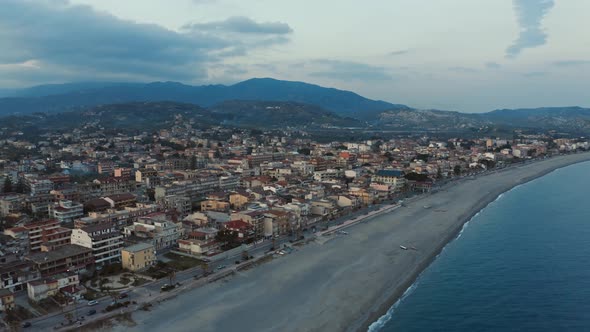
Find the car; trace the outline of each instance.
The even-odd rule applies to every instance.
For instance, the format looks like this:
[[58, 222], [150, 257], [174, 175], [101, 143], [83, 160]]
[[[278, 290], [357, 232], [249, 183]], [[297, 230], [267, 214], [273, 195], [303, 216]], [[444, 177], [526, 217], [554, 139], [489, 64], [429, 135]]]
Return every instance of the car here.
[[129, 294], [125, 293], [121, 293], [119, 296], [119, 299], [123, 299], [129, 297]]
[[93, 309], [91, 310], [89, 310], [87, 314], [89, 316], [96, 314], [97, 311]]
[[30, 322], [26, 322], [22, 324], [22, 328], [27, 328], [31, 326], [32, 324]]
[[88, 302], [88, 306], [93, 306], [98, 304], [99, 302], [96, 300], [92, 300]]

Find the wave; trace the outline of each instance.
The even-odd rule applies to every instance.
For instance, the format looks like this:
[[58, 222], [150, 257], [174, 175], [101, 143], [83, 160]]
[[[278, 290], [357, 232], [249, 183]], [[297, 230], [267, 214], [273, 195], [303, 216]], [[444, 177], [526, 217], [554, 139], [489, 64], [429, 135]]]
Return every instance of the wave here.
[[418, 280], [412, 284], [394, 304], [390, 308], [387, 312], [376, 321], [371, 324], [368, 328], [367, 332], [376, 332], [381, 330], [391, 319], [395, 310], [404, 299], [408, 296], [416, 289], [418, 285]]

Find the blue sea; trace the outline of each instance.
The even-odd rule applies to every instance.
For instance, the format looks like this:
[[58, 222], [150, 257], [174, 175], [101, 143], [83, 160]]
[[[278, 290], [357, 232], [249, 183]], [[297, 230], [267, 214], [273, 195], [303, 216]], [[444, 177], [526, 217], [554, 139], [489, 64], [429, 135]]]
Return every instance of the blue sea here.
[[467, 223], [458, 238], [448, 244], [440, 255], [422, 274], [401, 300], [392, 307], [387, 314], [371, 326], [370, 331], [550, 331], [590, 331], [590, 163], [582, 163], [563, 168], [506, 192]]

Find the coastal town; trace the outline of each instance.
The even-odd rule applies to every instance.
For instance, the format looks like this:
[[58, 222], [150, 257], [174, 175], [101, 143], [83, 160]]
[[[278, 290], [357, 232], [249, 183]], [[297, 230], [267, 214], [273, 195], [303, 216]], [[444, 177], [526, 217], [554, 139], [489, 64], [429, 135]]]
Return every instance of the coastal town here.
[[509, 139], [496, 137], [456, 138], [416, 135], [335, 141], [318, 140], [303, 128], [281, 131], [219, 127], [195, 128], [179, 116], [170, 128], [149, 132], [114, 131], [95, 126], [28, 137], [21, 132], [0, 128], [0, 307], [3, 327], [15, 329], [39, 326], [67, 330], [132, 310], [149, 310], [152, 305], [181, 288], [196, 287], [219, 279], [239, 268], [252, 268], [270, 258], [282, 258], [321, 234], [349, 234], [338, 226], [388, 207], [394, 207], [407, 198], [428, 193], [442, 186], [452, 186], [455, 180], [561, 154], [589, 150], [590, 144], [585, 138], [559, 138], [545, 134], [517, 135]]

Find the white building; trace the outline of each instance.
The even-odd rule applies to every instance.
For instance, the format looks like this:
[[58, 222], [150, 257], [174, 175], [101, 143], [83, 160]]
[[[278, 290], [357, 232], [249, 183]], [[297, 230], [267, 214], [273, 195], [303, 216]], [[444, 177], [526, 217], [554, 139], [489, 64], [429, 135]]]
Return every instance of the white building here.
[[71, 243], [92, 249], [94, 258], [97, 265], [116, 262], [120, 260], [120, 252], [123, 245], [122, 236], [118, 230], [113, 225], [107, 224], [97, 224], [99, 225], [86, 226], [72, 231], [71, 239]]
[[49, 217], [57, 219], [60, 223], [64, 223], [73, 222], [77, 218], [82, 217], [84, 213], [82, 204], [77, 204], [71, 201], [66, 200], [62, 200], [49, 206]]
[[158, 250], [169, 248], [177, 244], [177, 242], [183, 233], [182, 223], [177, 224], [171, 221], [167, 220], [165, 214], [161, 213], [156, 213], [142, 218], [141, 218], [130, 226], [125, 227], [124, 230], [125, 237], [129, 237], [134, 236], [139, 238], [146, 239], [144, 242], [150, 243]]

